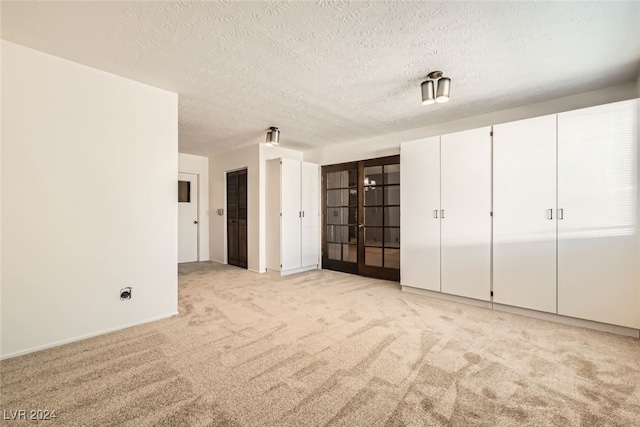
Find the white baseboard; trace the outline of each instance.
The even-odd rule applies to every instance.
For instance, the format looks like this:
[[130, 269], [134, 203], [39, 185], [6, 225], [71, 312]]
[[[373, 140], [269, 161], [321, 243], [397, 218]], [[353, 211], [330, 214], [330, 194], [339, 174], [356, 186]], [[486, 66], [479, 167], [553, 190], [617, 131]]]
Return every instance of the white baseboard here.
[[551, 321], [567, 325], [587, 328], [610, 333], [637, 338], [640, 338], [640, 330], [622, 326], [607, 324], [589, 320], [570, 317], [552, 313], [544, 312], [523, 308], [494, 303], [492, 307], [496, 310], [535, 318], [539, 319]]
[[311, 265], [313, 266], [302, 267], [302, 268], [280, 271], [280, 275], [282, 276], [294, 274], [308, 271], [317, 269], [319, 267], [316, 265]]
[[607, 324], [589, 320], [574, 318], [557, 314], [539, 311], [484, 301], [458, 296], [440, 293], [441, 292], [420, 289], [402, 285], [402, 290], [408, 292], [450, 301], [478, 306], [499, 311], [555, 322], [567, 325], [586, 328], [640, 339], [640, 330], [622, 326]]
[[22, 350], [4, 355], [0, 355], [0, 360], [4, 360], [35, 352], [82, 340], [109, 333], [160, 320], [180, 314], [177, 311], [172, 313], [162, 315], [138, 322], [119, 326], [71, 338], [58, 341], [51, 343]]
[[492, 303], [489, 301], [485, 301], [443, 293], [435, 291], [427, 290], [401, 285], [402, 290], [404, 291], [428, 296], [444, 300], [462, 303], [487, 308], [491, 308]]
[[266, 271], [268, 273], [274, 273], [281, 276], [285, 276], [298, 273], [309, 271], [313, 270], [318, 269], [318, 265], [311, 265], [313, 266], [309, 266], [295, 269], [285, 270], [275, 269], [271, 269], [267, 268]]

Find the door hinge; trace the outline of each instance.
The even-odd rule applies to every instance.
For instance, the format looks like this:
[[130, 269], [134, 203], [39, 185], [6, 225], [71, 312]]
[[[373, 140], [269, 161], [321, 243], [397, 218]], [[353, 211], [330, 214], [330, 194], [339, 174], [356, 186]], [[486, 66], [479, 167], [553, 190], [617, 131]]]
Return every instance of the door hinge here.
[[494, 292], [492, 291], [490, 291], [490, 296], [493, 297], [494, 296]]

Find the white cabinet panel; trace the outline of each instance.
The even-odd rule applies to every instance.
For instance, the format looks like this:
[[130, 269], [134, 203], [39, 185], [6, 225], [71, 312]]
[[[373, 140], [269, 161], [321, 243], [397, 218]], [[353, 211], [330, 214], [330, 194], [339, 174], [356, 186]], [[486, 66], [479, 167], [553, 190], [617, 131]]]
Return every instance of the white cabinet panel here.
[[440, 203], [440, 136], [427, 139], [403, 143], [401, 147], [401, 180], [401, 201], [402, 205], [401, 214], [401, 285], [436, 291], [440, 291], [440, 221], [439, 217]]
[[279, 271], [284, 275], [317, 268], [319, 261], [319, 246], [318, 242], [319, 228], [319, 170], [317, 164], [301, 162], [297, 160], [283, 158], [267, 160], [266, 171], [266, 221], [267, 252], [266, 257], [267, 269]]
[[494, 302], [552, 313], [556, 313], [556, 217], [556, 114], [494, 126], [493, 149], [493, 280]]
[[317, 164], [303, 162], [301, 165], [301, 209], [303, 213], [301, 224], [301, 266], [304, 267], [318, 264], [319, 230], [319, 207], [318, 203], [319, 187], [319, 168]]
[[442, 292], [482, 300], [490, 300], [491, 226], [491, 146], [490, 127], [441, 136], [441, 210], [444, 214], [441, 223], [441, 274]]
[[638, 133], [638, 100], [632, 100], [558, 114], [558, 207], [562, 215], [558, 221], [558, 314], [630, 327], [640, 328], [640, 284], [638, 272], [639, 258], [638, 219]]
[[301, 239], [301, 182], [300, 178], [301, 174], [301, 162], [289, 159], [281, 159], [281, 260], [282, 270], [288, 270], [300, 267]]

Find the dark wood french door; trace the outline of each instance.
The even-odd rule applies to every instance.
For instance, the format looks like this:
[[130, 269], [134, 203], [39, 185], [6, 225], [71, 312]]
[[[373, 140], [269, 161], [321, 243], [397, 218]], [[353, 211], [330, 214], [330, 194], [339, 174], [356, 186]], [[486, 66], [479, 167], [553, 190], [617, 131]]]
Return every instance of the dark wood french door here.
[[228, 264], [244, 268], [247, 268], [247, 173], [247, 169], [236, 171], [228, 172], [226, 177], [227, 187], [226, 191], [227, 195], [227, 246]]
[[375, 159], [327, 166], [322, 167], [323, 237], [322, 248], [322, 258], [323, 268], [390, 280], [400, 281], [400, 168], [399, 155]]

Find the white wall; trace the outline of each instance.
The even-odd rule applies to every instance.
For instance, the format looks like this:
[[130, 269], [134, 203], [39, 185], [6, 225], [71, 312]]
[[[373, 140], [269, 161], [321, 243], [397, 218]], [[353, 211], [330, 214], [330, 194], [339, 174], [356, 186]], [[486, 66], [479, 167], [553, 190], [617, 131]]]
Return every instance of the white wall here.
[[[227, 263], [226, 217], [227, 213], [226, 204], [226, 172], [247, 168], [247, 192], [248, 204], [247, 209], [248, 269], [256, 272], [260, 272], [259, 231], [259, 147], [256, 145], [220, 154], [216, 154], [209, 157], [209, 173], [210, 177], [209, 200], [211, 214], [210, 219], [210, 259], [222, 263]], [[224, 215], [220, 216], [215, 212], [219, 209], [224, 209]]]
[[[5, 358], [177, 314], [177, 95], [17, 45], [2, 41], [2, 221], [1, 356]], [[133, 286], [132, 300], [119, 300], [120, 288]]]
[[[444, 123], [347, 143], [335, 144], [323, 148], [305, 151], [304, 160], [325, 165], [400, 154], [400, 143], [408, 141], [466, 130], [555, 113], [634, 98], [640, 94], [640, 84], [637, 89], [634, 81], [604, 89], [570, 96], [510, 109]], [[436, 106], [434, 108], [446, 108], [447, 106]]]
[[259, 234], [260, 260], [260, 272], [266, 272], [266, 266], [267, 237], [266, 224], [266, 174], [267, 160], [278, 158], [285, 158], [303, 161], [303, 154], [302, 152], [289, 149], [278, 146], [268, 147], [264, 144], [260, 144], [260, 181], [259, 185], [260, 205], [260, 230]]
[[[302, 152], [279, 147], [267, 147], [262, 144], [257, 144], [251, 146], [220, 154], [215, 154], [210, 157], [209, 169], [210, 175], [210, 254], [212, 260], [227, 264], [226, 212], [226, 173], [230, 171], [247, 168], [248, 172], [248, 228], [247, 232], [248, 244], [248, 270], [261, 273], [266, 271], [266, 230], [265, 226], [266, 204], [266, 181], [265, 172], [267, 160], [281, 157], [302, 160]], [[219, 209], [224, 209], [224, 215], [220, 216], [215, 212]]]
[[210, 259], [209, 254], [209, 223], [210, 219], [209, 198], [209, 159], [206, 157], [180, 153], [178, 155], [178, 172], [196, 174], [198, 178], [198, 261], [206, 261]]

